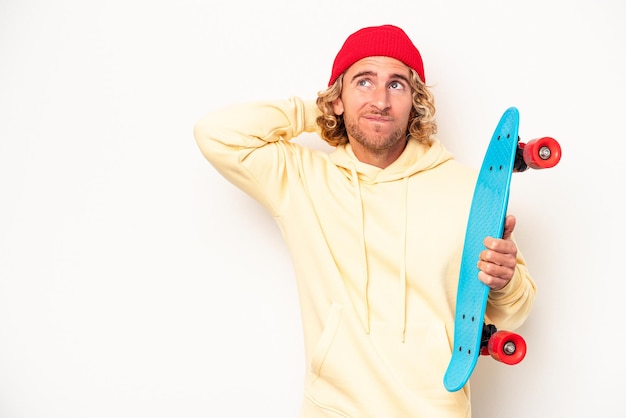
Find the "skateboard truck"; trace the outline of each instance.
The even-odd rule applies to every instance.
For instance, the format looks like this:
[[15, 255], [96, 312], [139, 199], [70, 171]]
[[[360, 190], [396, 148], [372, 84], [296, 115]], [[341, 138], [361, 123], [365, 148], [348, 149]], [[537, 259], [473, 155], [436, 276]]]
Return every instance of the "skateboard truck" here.
[[482, 337], [481, 335], [480, 354], [483, 355], [489, 355], [488, 346], [488, 342], [491, 337], [498, 329], [492, 324], [483, 324]]

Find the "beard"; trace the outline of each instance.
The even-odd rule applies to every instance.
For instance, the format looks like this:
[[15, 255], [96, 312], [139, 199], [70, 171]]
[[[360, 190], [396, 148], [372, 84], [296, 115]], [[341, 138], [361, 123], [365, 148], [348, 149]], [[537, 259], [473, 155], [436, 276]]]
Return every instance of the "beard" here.
[[382, 153], [392, 148], [401, 141], [406, 142], [405, 130], [396, 127], [392, 132], [385, 132], [379, 127], [374, 126], [372, 132], [366, 133], [355, 121], [344, 118], [346, 129], [348, 136], [361, 145], [365, 149], [374, 154]]

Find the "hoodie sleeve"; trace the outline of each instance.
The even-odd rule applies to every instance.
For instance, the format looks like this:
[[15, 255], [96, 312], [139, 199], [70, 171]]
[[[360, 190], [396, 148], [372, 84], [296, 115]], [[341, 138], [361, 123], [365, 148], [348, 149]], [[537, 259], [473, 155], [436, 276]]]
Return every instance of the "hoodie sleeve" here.
[[518, 251], [517, 263], [514, 275], [512, 279], [503, 289], [496, 291], [490, 291], [486, 311], [486, 319], [488, 323], [493, 323], [498, 328], [513, 330], [521, 326], [528, 316], [534, 301], [536, 290], [536, 286], [529, 273], [524, 259], [520, 251]]
[[298, 172], [298, 158], [292, 158], [303, 148], [289, 141], [304, 132], [313, 132], [317, 130], [316, 119], [318, 112], [315, 101], [304, 101], [296, 96], [287, 100], [259, 102], [237, 105], [211, 112], [198, 121], [194, 127], [194, 137], [202, 153], [221, 175], [269, 209], [272, 214], [276, 214], [281, 199], [288, 184]]

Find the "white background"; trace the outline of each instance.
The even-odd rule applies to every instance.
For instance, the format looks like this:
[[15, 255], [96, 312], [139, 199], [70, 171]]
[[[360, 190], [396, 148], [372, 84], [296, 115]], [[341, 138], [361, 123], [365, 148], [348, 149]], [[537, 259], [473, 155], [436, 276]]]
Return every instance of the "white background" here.
[[475, 417], [626, 417], [623, 355], [625, 290], [624, 257], [624, 98], [626, 94], [626, 4], [622, 0], [426, 1], [315, 0], [226, 1], [70, 0], [0, 0], [0, 418], [185, 417], [297, 417], [304, 373], [299, 310], [290, 261], [277, 227], [259, 205], [224, 181], [201, 156], [192, 136], [193, 125], [205, 112], [230, 103], [295, 95], [311, 98], [326, 85], [333, 58], [346, 37], [360, 27], [389, 23], [403, 27], [421, 50], [438, 107], [439, 137], [460, 160], [477, 167], [501, 113], [511, 105], [520, 110], [522, 139], [555, 136], [564, 148], [562, 162], [554, 169], [514, 175], [510, 209], [518, 218], [517, 239], [539, 288], [534, 311], [520, 331], [530, 347], [526, 360], [512, 368], [482, 357], [472, 380]]

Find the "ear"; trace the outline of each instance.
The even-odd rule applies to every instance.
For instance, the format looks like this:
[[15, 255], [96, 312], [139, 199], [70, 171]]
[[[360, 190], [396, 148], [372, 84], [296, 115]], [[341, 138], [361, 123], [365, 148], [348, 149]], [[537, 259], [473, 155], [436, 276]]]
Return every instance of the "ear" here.
[[340, 114], [341, 116], [344, 112], [344, 108], [342, 99], [339, 97], [332, 102], [333, 108], [334, 113], [339, 116]]

